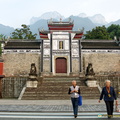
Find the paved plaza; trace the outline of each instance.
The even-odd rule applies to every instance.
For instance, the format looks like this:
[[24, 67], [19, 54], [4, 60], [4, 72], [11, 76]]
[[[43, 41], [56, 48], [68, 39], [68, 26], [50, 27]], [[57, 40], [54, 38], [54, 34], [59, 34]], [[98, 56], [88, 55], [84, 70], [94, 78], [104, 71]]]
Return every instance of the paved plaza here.
[[[33, 112], [31, 111], [36, 112], [72, 112], [72, 108], [71, 101], [69, 100], [14, 100], [16, 99], [10, 100], [5, 100], [1, 99], [0, 102], [0, 110], [1, 112], [8, 111], [8, 112], [11, 111], [16, 112], [14, 111], [19, 112], [25, 111], [28, 112]], [[79, 112], [104, 112], [106, 111], [106, 107], [103, 100], [102, 102], [101, 100], [101, 104], [100, 102], [99, 104], [97, 99], [93, 100], [83, 100], [83, 105], [79, 107]], [[120, 99], [119, 98], [119, 103], [120, 103]], [[119, 109], [120, 107], [120, 106], [119, 104]]]

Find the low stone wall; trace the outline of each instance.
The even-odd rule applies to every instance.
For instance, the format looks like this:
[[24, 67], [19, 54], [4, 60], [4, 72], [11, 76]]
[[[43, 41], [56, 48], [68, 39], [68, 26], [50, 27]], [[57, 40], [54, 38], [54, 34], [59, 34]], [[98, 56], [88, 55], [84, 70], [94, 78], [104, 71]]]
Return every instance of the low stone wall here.
[[31, 65], [33, 63], [35, 63], [37, 71], [37, 74], [41, 73], [40, 72], [40, 54], [36, 53], [10, 53], [8, 54], [3, 54], [2, 56], [4, 60], [4, 75], [8, 77], [11, 76], [20, 76], [18, 75], [24, 76], [28, 75], [30, 71]]
[[26, 77], [6, 77], [2, 79], [2, 98], [18, 98], [24, 86], [25, 85], [28, 78]]
[[93, 68], [97, 76], [98, 75], [108, 75], [106, 76], [113, 75], [120, 75], [120, 54], [118, 53], [83, 53], [82, 58], [83, 64], [82, 62], [83, 66], [83, 71], [85, 72], [88, 65], [88, 63], [92, 63], [93, 64]]
[[120, 96], [119, 94], [120, 90], [120, 76], [96, 76], [97, 82], [100, 86], [101, 88], [105, 86], [105, 80], [110, 80], [111, 82], [111, 86], [113, 86], [118, 96], [119, 95]]

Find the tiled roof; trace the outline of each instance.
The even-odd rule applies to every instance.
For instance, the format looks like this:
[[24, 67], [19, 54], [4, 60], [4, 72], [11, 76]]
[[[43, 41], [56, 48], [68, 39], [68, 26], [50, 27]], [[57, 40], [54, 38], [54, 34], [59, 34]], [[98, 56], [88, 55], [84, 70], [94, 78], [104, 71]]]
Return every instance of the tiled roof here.
[[40, 43], [42, 42], [33, 42], [29, 41], [31, 42], [9, 42], [5, 45], [4, 49], [40, 49]]
[[83, 41], [81, 42], [82, 46], [82, 49], [120, 49], [120, 46], [114, 41], [90, 41], [92, 42], [87, 41]]
[[58, 22], [52, 21], [53, 22], [48, 22], [48, 25], [57, 26], [64, 26], [73, 25], [73, 22], [68, 22], [70, 21], [66, 22], [62, 22], [64, 21], [59, 22], [58, 20]]
[[[87, 40], [83, 40], [81, 41], [82, 49], [118, 49], [116, 50], [120, 49], [120, 47], [115, 41], [101, 40], [102, 41], [98, 40], [93, 40], [89, 41]], [[40, 49], [41, 42], [39, 41], [21, 41], [15, 42], [17, 41], [11, 41], [10, 43], [10, 41], [5, 45], [4, 49]]]

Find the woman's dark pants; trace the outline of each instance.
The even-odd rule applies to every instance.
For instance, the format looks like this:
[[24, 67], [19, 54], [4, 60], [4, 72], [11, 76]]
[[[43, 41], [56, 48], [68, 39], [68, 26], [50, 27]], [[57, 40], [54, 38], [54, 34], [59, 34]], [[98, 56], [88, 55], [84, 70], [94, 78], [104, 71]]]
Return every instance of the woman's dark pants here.
[[79, 115], [78, 114], [78, 98], [71, 98], [72, 103], [73, 107], [73, 111], [75, 116]]
[[115, 101], [105, 101], [107, 110], [108, 117], [112, 117], [113, 115], [114, 102]]

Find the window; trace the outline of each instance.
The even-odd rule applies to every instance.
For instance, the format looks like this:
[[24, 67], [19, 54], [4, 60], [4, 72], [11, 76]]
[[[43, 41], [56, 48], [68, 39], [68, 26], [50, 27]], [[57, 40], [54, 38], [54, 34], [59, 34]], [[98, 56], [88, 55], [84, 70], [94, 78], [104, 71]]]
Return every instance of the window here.
[[59, 41], [59, 49], [64, 49], [63, 46], [63, 41]]

